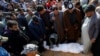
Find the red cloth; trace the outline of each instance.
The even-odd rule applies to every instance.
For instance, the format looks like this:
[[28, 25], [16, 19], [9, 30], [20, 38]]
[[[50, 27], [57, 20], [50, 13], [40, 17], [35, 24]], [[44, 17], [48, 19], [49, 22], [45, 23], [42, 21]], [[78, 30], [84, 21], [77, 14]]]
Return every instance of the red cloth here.
[[56, 5], [57, 2], [54, 0], [55, 1], [48, 2], [46, 3], [46, 7], [50, 8], [51, 7], [54, 5]]

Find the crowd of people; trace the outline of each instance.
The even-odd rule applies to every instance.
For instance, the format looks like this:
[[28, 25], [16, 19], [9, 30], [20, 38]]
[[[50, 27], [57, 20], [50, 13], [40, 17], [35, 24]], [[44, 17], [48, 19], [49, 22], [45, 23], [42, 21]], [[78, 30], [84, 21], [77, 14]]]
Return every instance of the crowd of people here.
[[[52, 48], [52, 45], [60, 46], [57, 44], [66, 43], [79, 43], [79, 40], [81, 40], [80, 44], [83, 44], [84, 46], [84, 50], [82, 53], [86, 54], [89, 52], [90, 52], [94, 55], [92, 56], [100, 56], [100, 52], [99, 54], [100, 48], [100, 43], [99, 45], [100, 39], [100, 2], [99, 0], [93, 0], [91, 1], [87, 0], [87, 2], [84, 0], [86, 2], [78, 1], [73, 2], [73, 0], [64, 0], [66, 1], [60, 0], [34, 0], [30, 1], [22, 0], [0, 0], [0, 33], [1, 37], [0, 41], [0, 45], [2, 44], [2, 45], [1, 49], [0, 47], [0, 52], [7, 52], [3, 54], [1, 53], [0, 54], [0, 56], [22, 56], [22, 54], [25, 54], [25, 56], [35, 56], [37, 55], [33, 53], [37, 53], [37, 48], [38, 50], [38, 52], [41, 53], [47, 50], [43, 47], [43, 42], [46, 41], [48, 46], [51, 46], [48, 48]], [[8, 37], [8, 41], [3, 42], [1, 41], [3, 37], [3, 36]], [[31, 47], [26, 47], [24, 52], [21, 50], [23, 50], [23, 46], [27, 46], [29, 44], [28, 46], [31, 46]], [[27, 52], [33, 51], [35, 50], [36, 52], [32, 52], [31, 55]], [[1, 51], [1, 50], [5, 50], [3, 51]], [[35, 48], [32, 48], [33, 47]], [[27, 49], [29, 50], [26, 50]], [[7, 55], [4, 55], [5, 54]]]

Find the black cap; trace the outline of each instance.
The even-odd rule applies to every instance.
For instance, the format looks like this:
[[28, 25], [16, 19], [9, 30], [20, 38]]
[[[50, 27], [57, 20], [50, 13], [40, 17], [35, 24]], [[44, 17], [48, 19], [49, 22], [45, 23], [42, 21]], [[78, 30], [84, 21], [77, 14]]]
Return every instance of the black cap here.
[[44, 8], [44, 6], [42, 5], [37, 5], [37, 11], [39, 12], [43, 10]]
[[32, 18], [34, 22], [39, 22], [38, 17], [39, 16], [34, 15]]
[[93, 5], [88, 5], [85, 9], [84, 11], [85, 13], [93, 11], [95, 11], [95, 6]]

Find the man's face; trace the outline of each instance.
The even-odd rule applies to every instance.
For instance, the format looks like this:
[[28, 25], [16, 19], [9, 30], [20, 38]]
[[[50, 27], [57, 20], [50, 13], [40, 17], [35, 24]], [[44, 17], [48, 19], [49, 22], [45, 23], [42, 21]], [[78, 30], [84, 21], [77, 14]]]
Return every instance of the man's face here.
[[86, 17], [91, 17], [93, 14], [93, 12], [87, 12], [85, 13]]
[[41, 12], [40, 10], [40, 14], [44, 14], [45, 13], [45, 9], [44, 8]]
[[58, 14], [58, 10], [54, 10], [54, 14], [57, 15]]
[[24, 11], [22, 11], [24, 10], [20, 11], [20, 14], [24, 15]]
[[15, 20], [16, 19], [16, 15], [13, 15], [11, 18]]
[[9, 29], [11, 30], [16, 31], [20, 30], [19, 29], [18, 25], [14, 25]]
[[28, 12], [31, 16], [33, 14], [32, 11], [33, 10], [29, 10]]

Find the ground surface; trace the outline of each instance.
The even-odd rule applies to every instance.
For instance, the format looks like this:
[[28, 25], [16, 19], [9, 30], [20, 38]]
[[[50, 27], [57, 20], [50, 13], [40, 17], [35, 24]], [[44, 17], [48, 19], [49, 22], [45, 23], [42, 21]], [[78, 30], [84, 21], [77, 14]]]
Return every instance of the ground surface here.
[[80, 54], [75, 54], [69, 53], [59, 52], [47, 51], [43, 53], [43, 56], [93, 56], [90, 54], [86, 55]]

